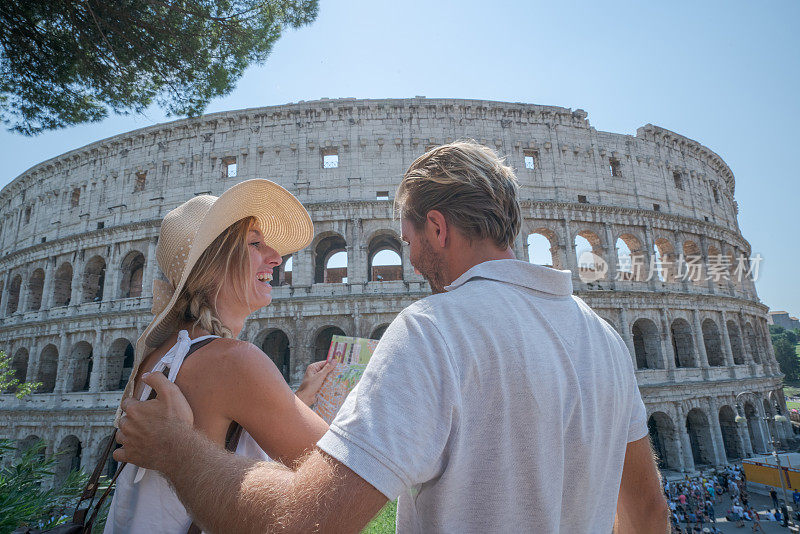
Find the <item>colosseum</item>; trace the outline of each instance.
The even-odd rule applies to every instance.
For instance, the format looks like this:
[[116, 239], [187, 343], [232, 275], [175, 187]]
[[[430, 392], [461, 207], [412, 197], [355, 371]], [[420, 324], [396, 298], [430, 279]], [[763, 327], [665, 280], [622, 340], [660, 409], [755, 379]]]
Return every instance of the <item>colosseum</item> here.
[[50, 452], [61, 451], [56, 478], [77, 467], [92, 468], [103, 446], [132, 362], [132, 345], [150, 320], [151, 288], [157, 268], [154, 253], [161, 219], [167, 211], [196, 194], [219, 194], [238, 181], [256, 177], [271, 178], [295, 194], [308, 209], [316, 226], [311, 246], [286, 259], [274, 281], [273, 304], [250, 318], [241, 336], [264, 349], [292, 385], [297, 385], [308, 362], [324, 358], [333, 334], [378, 338], [398, 311], [430, 292], [426, 282], [412, 270], [392, 208], [393, 194], [406, 167], [429, 147], [469, 136], [499, 151], [516, 170], [522, 192], [523, 230], [515, 245], [516, 257], [572, 271], [575, 291], [620, 333], [629, 348], [649, 415], [651, 435], [663, 467], [684, 472], [771, 450], [770, 440], [788, 440], [792, 427], [774, 418], [776, 409], [785, 410], [780, 374], [767, 329], [767, 312], [748, 277], [729, 276], [741, 265], [752, 268], [750, 246], [738, 230], [734, 175], [720, 156], [697, 142], [649, 123], [638, 129], [635, 136], [596, 131], [583, 110], [529, 104], [421, 98], [381, 100], [331, 99], [213, 114], [156, 125], [102, 140], [40, 163], [19, 176], [0, 192], [0, 347], [10, 354], [16, 376], [43, 384], [37, 392], [19, 400], [10, 391], [0, 395], [0, 435], [24, 444], [43, 437]]

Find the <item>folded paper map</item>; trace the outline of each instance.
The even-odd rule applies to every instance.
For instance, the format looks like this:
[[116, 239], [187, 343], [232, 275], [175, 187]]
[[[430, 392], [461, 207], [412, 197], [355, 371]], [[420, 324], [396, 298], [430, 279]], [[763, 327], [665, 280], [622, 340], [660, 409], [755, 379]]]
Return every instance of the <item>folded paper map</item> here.
[[335, 335], [332, 339], [327, 358], [328, 362], [334, 362], [336, 367], [328, 374], [318, 393], [314, 410], [328, 423], [332, 421], [342, 405], [346, 397], [359, 381], [374, 350], [378, 343], [376, 340]]

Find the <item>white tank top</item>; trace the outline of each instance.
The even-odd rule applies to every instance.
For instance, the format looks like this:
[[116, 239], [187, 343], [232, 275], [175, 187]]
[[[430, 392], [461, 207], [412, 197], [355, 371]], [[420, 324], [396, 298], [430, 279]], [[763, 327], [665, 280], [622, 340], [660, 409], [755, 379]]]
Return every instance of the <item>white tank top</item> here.
[[[161, 533], [168, 534], [185, 534], [192, 522], [185, 508], [164, 477], [158, 472], [127, 464], [119, 475], [103, 534], [120, 534], [124, 533], [143, 534]], [[181, 330], [177, 342], [153, 368], [151, 372], [161, 372], [169, 368], [168, 379], [174, 382], [186, 356], [193, 344], [204, 340], [219, 337], [211, 335], [190, 339], [186, 330]], [[268, 456], [251, 436], [243, 428], [235, 453], [239, 455], [260, 460], [269, 460]], [[152, 391], [146, 384], [138, 399], [147, 399]]]

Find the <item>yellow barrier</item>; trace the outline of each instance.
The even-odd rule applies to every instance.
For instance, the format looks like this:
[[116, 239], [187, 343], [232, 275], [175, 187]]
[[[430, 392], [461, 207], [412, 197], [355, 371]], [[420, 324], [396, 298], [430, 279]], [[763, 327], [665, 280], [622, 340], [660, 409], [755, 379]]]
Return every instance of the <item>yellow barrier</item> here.
[[[748, 461], [742, 461], [742, 467], [748, 481], [780, 488], [781, 484], [779, 473], [777, 466], [760, 462]], [[787, 489], [800, 489], [800, 470], [783, 466], [782, 467], [784, 483]]]

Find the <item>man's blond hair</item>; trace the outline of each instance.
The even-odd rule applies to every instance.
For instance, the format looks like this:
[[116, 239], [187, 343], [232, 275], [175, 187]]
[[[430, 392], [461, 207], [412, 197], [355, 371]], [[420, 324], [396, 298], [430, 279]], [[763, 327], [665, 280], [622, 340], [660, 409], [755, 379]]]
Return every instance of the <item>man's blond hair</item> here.
[[430, 210], [440, 211], [451, 225], [455, 225], [468, 239], [491, 239], [498, 247], [505, 249], [512, 246], [521, 226], [521, 215], [518, 199], [518, 183], [513, 171], [495, 151], [472, 140], [463, 140], [433, 148], [414, 161], [406, 172], [397, 191], [395, 205], [401, 216], [409, 220], [418, 228], [423, 225]]

